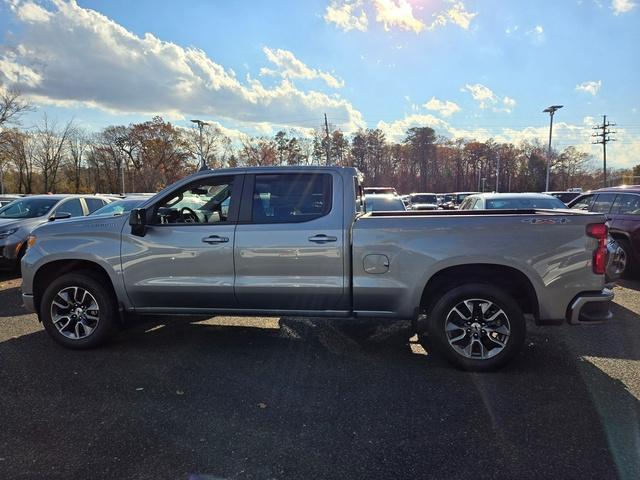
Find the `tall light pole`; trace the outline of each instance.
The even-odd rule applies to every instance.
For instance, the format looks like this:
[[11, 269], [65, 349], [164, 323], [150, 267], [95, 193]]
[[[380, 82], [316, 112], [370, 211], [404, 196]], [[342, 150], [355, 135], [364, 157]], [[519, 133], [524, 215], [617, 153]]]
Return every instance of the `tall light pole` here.
[[204, 158], [203, 153], [203, 136], [202, 138], [203, 127], [210, 124], [198, 119], [192, 119], [191, 122], [197, 124], [199, 129], [199, 140], [200, 162], [200, 166], [197, 171], [207, 170], [208, 167]]
[[550, 122], [549, 137], [548, 150], [547, 163], [546, 176], [545, 191], [549, 191], [550, 170], [551, 166], [551, 149], [552, 135], [553, 121], [554, 113], [559, 109], [563, 108], [563, 105], [553, 105], [543, 110], [543, 113], [550, 113]]

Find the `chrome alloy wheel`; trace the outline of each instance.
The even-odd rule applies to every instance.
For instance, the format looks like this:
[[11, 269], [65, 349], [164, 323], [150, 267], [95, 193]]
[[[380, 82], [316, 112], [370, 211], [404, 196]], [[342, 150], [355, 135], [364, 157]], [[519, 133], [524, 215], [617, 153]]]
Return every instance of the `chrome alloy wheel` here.
[[622, 275], [625, 271], [627, 267], [628, 260], [626, 251], [621, 247], [617, 246], [613, 252], [611, 261], [610, 262], [612, 270], [612, 274], [618, 277]]
[[51, 305], [51, 318], [54, 325], [61, 334], [70, 339], [77, 340], [86, 338], [94, 332], [97, 327], [99, 320], [99, 306], [94, 296], [84, 288], [75, 286], [70, 286], [63, 289], [58, 292], [53, 299]]
[[457, 353], [467, 358], [484, 360], [491, 358], [503, 351], [508, 342], [511, 331], [509, 320], [504, 310], [491, 301], [484, 299], [465, 299], [452, 308], [447, 315], [445, 323], [445, 331], [448, 342]]

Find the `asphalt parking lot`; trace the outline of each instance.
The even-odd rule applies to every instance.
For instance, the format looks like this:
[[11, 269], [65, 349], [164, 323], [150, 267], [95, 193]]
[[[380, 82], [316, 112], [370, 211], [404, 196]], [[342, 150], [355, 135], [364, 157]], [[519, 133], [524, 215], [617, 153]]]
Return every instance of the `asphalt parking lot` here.
[[156, 479], [467, 478], [640, 478], [640, 282], [626, 282], [616, 289], [615, 319], [607, 325], [583, 327], [530, 327], [526, 350], [510, 365], [498, 373], [474, 374], [457, 371], [426, 352], [419, 344], [381, 335], [322, 321], [263, 318], [253, 319], [215, 318], [193, 323], [180, 319], [157, 319], [124, 331], [107, 347], [87, 352], [63, 350], [49, 339], [35, 317], [22, 310], [19, 289], [20, 279], [4, 275], [0, 280], [0, 478], [49, 479], [89, 478]]

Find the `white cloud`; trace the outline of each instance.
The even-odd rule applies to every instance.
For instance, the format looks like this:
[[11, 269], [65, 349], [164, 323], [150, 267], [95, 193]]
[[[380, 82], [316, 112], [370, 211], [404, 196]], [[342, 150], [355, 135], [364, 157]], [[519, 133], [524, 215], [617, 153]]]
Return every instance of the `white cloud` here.
[[413, 8], [407, 0], [372, 0], [376, 10], [376, 21], [383, 24], [385, 30], [389, 31], [392, 27], [396, 27], [402, 30], [412, 31], [418, 33], [425, 28], [425, 24], [413, 15]]
[[[80, 7], [74, 2], [52, 0], [45, 14], [36, 14], [31, 1], [16, 0], [11, 7], [17, 21], [22, 19], [14, 47], [0, 46], [0, 82], [16, 85], [26, 94], [39, 101], [51, 103], [74, 103], [120, 113], [161, 114], [171, 116], [199, 115], [229, 119], [241, 122], [268, 122], [278, 125], [294, 125], [318, 119], [326, 112], [335, 124], [348, 131], [364, 126], [362, 115], [344, 98], [315, 91], [304, 91], [295, 87], [287, 77], [270, 89], [249, 76], [243, 81], [237, 78], [234, 72], [217, 63], [203, 51], [192, 47], [186, 48], [160, 39], [149, 33], [140, 37], [98, 12]], [[326, 82], [333, 81], [325, 75], [321, 77]]]
[[434, 13], [432, 22], [428, 25], [414, 14], [414, 8], [409, 0], [331, 0], [325, 11], [324, 19], [328, 23], [333, 23], [338, 27], [345, 31], [353, 30], [366, 31], [368, 27], [368, 20], [367, 9], [375, 12], [375, 21], [382, 24], [385, 30], [397, 29], [419, 33], [424, 30], [430, 30], [450, 24], [456, 25], [463, 29], [468, 30], [472, 21], [478, 13], [468, 11], [462, 1], [454, 0], [445, 0], [445, 7]]
[[493, 104], [497, 103], [497, 97], [492, 90], [485, 86], [481, 84], [477, 83], [478, 84], [467, 84], [460, 90], [469, 92], [474, 100], [478, 103], [481, 109], [484, 109]]
[[624, 14], [629, 12], [635, 8], [637, 4], [632, 0], [612, 0], [611, 4], [611, 8], [615, 15], [619, 15]]
[[512, 108], [516, 106], [516, 101], [513, 99], [507, 96], [505, 96], [502, 101], [505, 106], [509, 108]]
[[424, 104], [424, 107], [429, 110], [435, 111], [446, 117], [450, 116], [455, 113], [461, 110], [459, 106], [455, 102], [449, 101], [442, 101], [432, 97], [429, 101]]
[[435, 129], [444, 130], [448, 130], [449, 124], [441, 119], [430, 114], [410, 114], [401, 119], [393, 121], [389, 123], [382, 121], [378, 122], [377, 127], [382, 130], [390, 141], [400, 142], [406, 137], [406, 133], [409, 128], [416, 127], [423, 127], [427, 126]]
[[467, 11], [463, 1], [453, 1], [452, 7], [441, 13], [435, 15], [435, 19], [429, 28], [433, 28], [436, 26], [442, 26], [450, 22], [457, 25], [463, 29], [468, 30], [471, 22], [477, 15], [477, 13]]
[[287, 50], [277, 49], [271, 49], [264, 46], [263, 51], [269, 61], [275, 65], [278, 69], [261, 68], [260, 75], [278, 75], [284, 78], [295, 79], [322, 79], [329, 87], [336, 88], [342, 88], [344, 85], [344, 81], [326, 72], [311, 68], [295, 57], [293, 53]]
[[544, 43], [545, 38], [544, 29], [542, 25], [537, 25], [532, 28], [526, 32], [526, 35], [534, 44], [539, 45]]
[[484, 85], [478, 83], [476, 84], [467, 84], [461, 88], [461, 91], [470, 93], [472, 97], [478, 104], [481, 109], [491, 108], [495, 112], [511, 113], [517, 102], [512, 98], [507, 96], [501, 97], [497, 95], [489, 88]]
[[17, 2], [13, 4], [12, 3], [11, 7], [16, 13], [19, 19], [26, 22], [40, 23], [47, 22], [51, 16], [50, 12], [49, 12], [40, 6], [34, 3], [29, 2], [18, 6]]
[[353, 30], [366, 31], [368, 26], [368, 18], [362, 7], [363, 3], [362, 0], [348, 1], [332, 0], [325, 12], [324, 18], [327, 23], [333, 23], [340, 28], [345, 31]]
[[586, 81], [580, 84], [576, 85], [575, 89], [576, 91], [588, 93], [594, 96], [598, 93], [602, 85], [602, 80], [596, 81]]

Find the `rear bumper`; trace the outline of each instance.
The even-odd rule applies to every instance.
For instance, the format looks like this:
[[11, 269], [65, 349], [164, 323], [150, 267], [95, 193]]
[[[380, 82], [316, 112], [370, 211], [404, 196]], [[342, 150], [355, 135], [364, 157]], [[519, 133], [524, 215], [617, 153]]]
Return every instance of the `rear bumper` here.
[[575, 297], [569, 306], [567, 318], [571, 325], [594, 324], [603, 322], [612, 319], [611, 305], [614, 295], [612, 290], [605, 288], [601, 292], [583, 293]]

